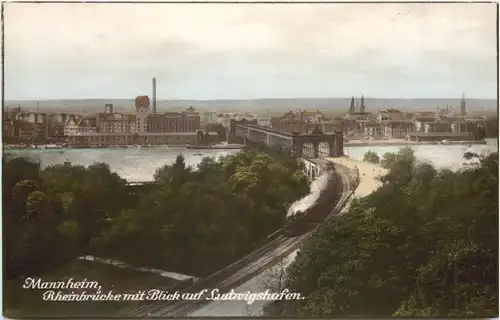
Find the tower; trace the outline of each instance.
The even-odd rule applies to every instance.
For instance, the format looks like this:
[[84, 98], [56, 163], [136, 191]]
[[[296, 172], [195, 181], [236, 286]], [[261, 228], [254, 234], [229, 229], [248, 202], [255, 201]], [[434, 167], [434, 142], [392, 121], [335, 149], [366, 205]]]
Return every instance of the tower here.
[[355, 111], [355, 102], [354, 97], [352, 97], [349, 110], [349, 114], [353, 114]]
[[136, 132], [140, 133], [143, 132], [147, 132], [147, 118], [150, 113], [150, 101], [148, 96], [137, 96], [135, 100], [136, 112]]
[[465, 95], [463, 94], [461, 99], [460, 106], [460, 112], [462, 116], [466, 116], [467, 114], [467, 107], [465, 97]]
[[153, 92], [152, 91], [153, 98], [153, 115], [156, 115], [156, 79], [154, 76], [152, 80]]
[[362, 94], [361, 98], [360, 113], [365, 113], [365, 109], [364, 98]]
[[105, 113], [108, 114], [113, 114], [113, 104], [105, 104]]

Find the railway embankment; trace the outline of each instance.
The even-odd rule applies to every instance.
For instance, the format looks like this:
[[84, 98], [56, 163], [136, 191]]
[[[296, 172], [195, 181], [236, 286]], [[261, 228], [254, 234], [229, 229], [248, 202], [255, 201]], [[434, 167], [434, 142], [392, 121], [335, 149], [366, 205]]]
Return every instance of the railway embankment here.
[[359, 184], [356, 188], [354, 194], [353, 193], [354, 198], [361, 198], [368, 195], [378, 189], [382, 184], [379, 179], [380, 176], [387, 174], [388, 170], [383, 168], [379, 165], [367, 162], [352, 159], [348, 157], [340, 157], [338, 158], [326, 158], [326, 160], [333, 162], [336, 164], [344, 166], [351, 170], [358, 171], [359, 175]]
[[[218, 288], [223, 292], [234, 288], [255, 276], [279, 261], [282, 257], [286, 256], [296, 249], [305, 235], [294, 238], [286, 238], [281, 235], [274, 235], [267, 240], [260, 248], [234, 263], [205, 278], [201, 279], [182, 289], [181, 292], [197, 292], [209, 288]], [[194, 310], [204, 304], [204, 300], [195, 302], [191, 301], [157, 302], [145, 305], [131, 313], [127, 314], [128, 317], [153, 315], [158, 316], [182, 316]], [[343, 187], [338, 189], [341, 196], [334, 201], [330, 214], [334, 214], [339, 211], [349, 193], [351, 184], [350, 175], [342, 164], [340, 167], [344, 167], [339, 173], [340, 180]], [[327, 162], [317, 163], [322, 166]]]

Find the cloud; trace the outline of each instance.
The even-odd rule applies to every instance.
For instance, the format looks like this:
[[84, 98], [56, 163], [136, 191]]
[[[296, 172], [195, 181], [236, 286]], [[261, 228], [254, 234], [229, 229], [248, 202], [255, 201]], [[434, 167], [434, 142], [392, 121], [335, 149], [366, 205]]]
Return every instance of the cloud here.
[[[466, 87], [478, 82], [483, 86], [496, 86], [496, 4], [451, 3], [387, 4], [71, 4], [30, 4], [10, 3], [5, 5], [6, 77], [14, 91], [21, 92], [21, 80], [40, 81], [54, 86], [58, 81], [72, 82], [91, 88], [92, 84], [138, 82], [156, 75], [173, 92], [191, 82], [194, 87], [194, 82], [221, 77], [232, 78], [236, 81], [260, 81], [262, 85], [282, 81], [279, 91], [296, 90], [295, 79], [331, 79], [338, 82], [343, 77], [371, 77], [371, 82], [393, 79], [402, 86], [414, 86], [416, 82], [455, 81], [457, 87]], [[360, 82], [363, 91], [369, 89], [370, 81]], [[304, 84], [304, 90], [313, 92], [312, 85]], [[496, 89], [490, 89], [490, 95], [495, 95]], [[244, 83], [243, 87], [260, 84]], [[325, 85], [321, 91], [327, 92]]]

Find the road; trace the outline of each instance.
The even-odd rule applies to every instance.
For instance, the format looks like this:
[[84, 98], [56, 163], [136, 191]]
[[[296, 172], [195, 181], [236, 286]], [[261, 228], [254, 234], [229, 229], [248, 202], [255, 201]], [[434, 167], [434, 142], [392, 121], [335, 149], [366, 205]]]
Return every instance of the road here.
[[[304, 238], [308, 237], [310, 233], [308, 233], [299, 237], [289, 238], [280, 235], [269, 244], [252, 254], [254, 259], [235, 271], [229, 274], [229, 276], [214, 283], [209, 287], [202, 287], [210, 291], [214, 288], [220, 289], [221, 294], [241, 285], [247, 281], [261, 273], [266, 269], [276, 264], [282, 259], [297, 249], [300, 243]], [[159, 317], [163, 316], [174, 317], [184, 317], [199, 309], [211, 301], [205, 300], [208, 294], [196, 301], [184, 300], [171, 302], [167, 301], [156, 302], [141, 308], [128, 315], [130, 317], [149, 317]], [[342, 194], [341, 198], [332, 209], [332, 213], [337, 213], [348, 199], [350, 194], [351, 178], [351, 171], [343, 166], [337, 166], [337, 171], [340, 177], [342, 186]], [[203, 279], [202, 281], [207, 281], [207, 279]]]

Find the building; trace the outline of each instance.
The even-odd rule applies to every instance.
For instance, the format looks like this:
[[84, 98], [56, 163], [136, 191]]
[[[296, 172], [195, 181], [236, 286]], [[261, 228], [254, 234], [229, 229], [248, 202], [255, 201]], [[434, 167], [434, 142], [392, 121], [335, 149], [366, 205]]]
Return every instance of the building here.
[[79, 131], [79, 125], [81, 118], [80, 116], [70, 116], [67, 121], [64, 127], [64, 135], [67, 136], [71, 136], [76, 135]]
[[[199, 134], [200, 130], [195, 132], [170, 132], [152, 133], [150, 132], [138, 133], [80, 133], [69, 137], [68, 142], [70, 145], [95, 146], [112, 146], [135, 145], [176, 145], [197, 144], [201, 143]], [[218, 134], [215, 132], [210, 132], [205, 135], [208, 136], [208, 141], [201, 141], [205, 143], [218, 143]], [[203, 134], [203, 139], [206, 137]]]
[[238, 113], [221, 113], [211, 112], [206, 115], [207, 123], [219, 124], [226, 128], [230, 127], [231, 120], [234, 120], [239, 121], [244, 119], [248, 121], [252, 121], [255, 119], [259, 120], [259, 117], [255, 114], [250, 112]]
[[460, 106], [460, 112], [461, 116], [466, 116], [468, 112], [467, 111], [467, 106], [465, 98], [465, 95], [463, 94], [461, 99]]
[[18, 107], [14, 108], [11, 110], [10, 111], [7, 107], [6, 109], [7, 110], [3, 112], [3, 118], [5, 119], [16, 120], [19, 113], [24, 113], [19, 105]]
[[439, 120], [431, 122], [427, 122], [423, 124], [423, 132], [451, 132], [451, 124], [449, 121], [443, 120]]
[[[167, 113], [164, 114], [158, 115], [148, 115], [147, 122], [147, 132], [169, 132], [170, 128], [171, 128], [170, 121], [172, 121], [172, 119], [167, 116]], [[175, 126], [175, 129], [177, 129], [178, 122], [174, 122]], [[177, 130], [171, 130], [174, 132]]]
[[[348, 113], [346, 114], [345, 119], [350, 120], [369, 120], [371, 113], [367, 112], [366, 113], [366, 108], [363, 95], [362, 95], [359, 103], [354, 99], [356, 98], [352, 97], [349, 109], [348, 108]], [[363, 131], [363, 128], [360, 128], [361, 131]]]
[[31, 123], [19, 120], [14, 120], [13, 122], [14, 130], [14, 134], [19, 140], [32, 142], [32, 141], [36, 140], [37, 133], [36, 130], [35, 126]]
[[317, 111], [305, 110], [301, 109], [297, 111], [297, 117], [298, 119], [306, 121], [306, 123], [311, 123], [318, 124], [324, 121], [324, 116], [321, 112]]
[[131, 114], [115, 113], [112, 104], [105, 104], [105, 113], [98, 113], [96, 120], [96, 126], [99, 132], [123, 133], [129, 132], [136, 132], [136, 114]]
[[48, 138], [52, 140], [63, 140], [65, 136], [65, 124], [66, 124], [68, 120], [70, 115], [65, 113], [61, 113], [57, 114], [52, 114], [48, 116]]
[[200, 129], [201, 123], [199, 112], [197, 112], [192, 106], [181, 112], [180, 117], [181, 128], [180, 132], [192, 132]]
[[268, 128], [272, 128], [272, 124], [271, 124], [270, 120], [259, 119], [258, 121], [258, 125], [264, 127]]
[[15, 117], [16, 120], [19, 120], [23, 122], [32, 123], [46, 123], [48, 119], [47, 114], [43, 113], [35, 112], [22, 112], [16, 114]]
[[48, 116], [48, 121], [49, 123], [60, 124], [64, 125], [67, 121], [70, 115], [65, 113], [60, 113], [56, 114], [52, 114]]
[[376, 138], [381, 137], [383, 136], [382, 125], [381, 125], [375, 121], [368, 121], [363, 124], [363, 133], [367, 136], [372, 138]]
[[389, 120], [382, 123], [381, 130], [383, 136], [388, 138], [392, 138], [401, 139], [410, 133], [415, 132], [414, 123], [410, 120], [401, 120], [395, 121]]
[[415, 132], [415, 125], [413, 121], [407, 119], [405, 113], [395, 110], [391, 110], [390, 112], [384, 111], [378, 113], [377, 117], [377, 121], [381, 126], [381, 133], [383, 137], [392, 138], [403, 138], [410, 133]]
[[317, 127], [321, 132], [326, 133], [333, 133], [337, 131], [341, 131], [346, 135], [353, 130], [354, 130], [356, 123], [352, 121], [346, 120], [342, 118], [336, 118], [329, 121], [323, 121], [319, 123], [319, 125], [312, 124], [308, 124], [308, 132], [311, 133]]
[[150, 100], [148, 96], [137, 96], [135, 100], [135, 105], [136, 109], [135, 118], [136, 121], [135, 132], [140, 133], [147, 132], [147, 122], [148, 116], [153, 113], [152, 112], [150, 108]]
[[279, 131], [290, 132], [295, 132], [308, 133], [308, 127], [307, 122], [299, 117], [299, 115], [291, 111], [286, 113], [280, 117], [271, 117], [270, 121], [272, 129]]
[[5, 117], [4, 119], [3, 117], [3, 137], [7, 137], [11, 138], [15, 137], [15, 133], [14, 120], [10, 119]]
[[193, 107], [189, 107], [189, 108], [181, 112], [167, 112], [163, 114], [159, 115], [149, 115], [147, 118], [147, 132], [157, 133], [166, 132], [194, 132], [200, 129], [201, 125], [201, 119], [199, 114]]
[[97, 122], [97, 118], [96, 117], [92, 117], [88, 116], [90, 117], [81, 117], [78, 123], [78, 133], [93, 133], [98, 132]]

